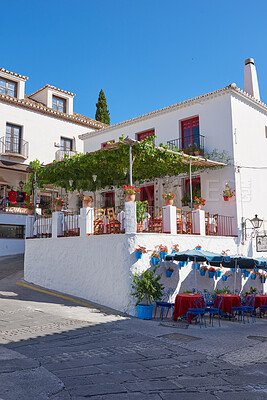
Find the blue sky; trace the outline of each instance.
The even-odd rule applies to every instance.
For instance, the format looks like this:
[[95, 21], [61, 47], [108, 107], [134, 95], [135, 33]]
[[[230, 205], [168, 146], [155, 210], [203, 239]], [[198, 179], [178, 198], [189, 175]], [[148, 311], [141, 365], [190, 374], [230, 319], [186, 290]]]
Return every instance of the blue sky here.
[[43, 1], [26, 0], [1, 3], [1, 67], [30, 77], [26, 85], [26, 94], [31, 93], [47, 83], [76, 93], [73, 110], [94, 119], [98, 95], [101, 87], [106, 94], [112, 124], [223, 87], [233, 82], [243, 89], [243, 68], [245, 59], [251, 57], [255, 59], [260, 88], [261, 100], [267, 103], [267, 54], [266, 49], [267, 27], [266, 21], [267, 7], [267, 0], [258, 0], [253, 2], [246, 0], [223, 1], [215, 0], [161, 0], [52, 0]]

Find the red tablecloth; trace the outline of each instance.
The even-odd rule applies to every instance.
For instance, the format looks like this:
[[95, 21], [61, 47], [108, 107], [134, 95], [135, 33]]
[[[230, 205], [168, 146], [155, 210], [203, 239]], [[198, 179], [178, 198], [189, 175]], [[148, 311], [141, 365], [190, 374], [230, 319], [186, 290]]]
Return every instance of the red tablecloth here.
[[[174, 321], [177, 321], [178, 316], [185, 316], [189, 308], [194, 308], [194, 303], [199, 297], [203, 297], [202, 295], [198, 294], [185, 293], [181, 293], [176, 295], [175, 302], [173, 318]], [[189, 323], [193, 317], [189, 315]], [[203, 307], [204, 307], [204, 302], [202, 303]]]
[[255, 300], [255, 304], [254, 309], [260, 308], [263, 305], [267, 305], [267, 295], [256, 295]]
[[231, 314], [229, 313], [233, 312], [231, 310], [232, 307], [240, 307], [241, 305], [241, 299], [239, 295], [229, 294], [220, 294], [215, 297], [214, 303], [214, 307], [218, 307], [218, 303], [219, 301], [218, 296], [222, 296], [223, 298], [220, 308], [223, 312]]

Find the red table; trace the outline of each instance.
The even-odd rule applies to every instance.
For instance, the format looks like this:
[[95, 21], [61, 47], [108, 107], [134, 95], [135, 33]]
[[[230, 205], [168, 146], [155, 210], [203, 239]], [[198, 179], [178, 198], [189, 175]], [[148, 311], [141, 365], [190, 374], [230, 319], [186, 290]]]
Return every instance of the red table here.
[[233, 307], [240, 307], [241, 305], [241, 299], [239, 295], [229, 294], [220, 294], [215, 297], [214, 303], [214, 307], [218, 307], [219, 300], [218, 297], [220, 296], [224, 297], [223, 298], [220, 308], [223, 312], [231, 314], [232, 310], [230, 309]]
[[[177, 321], [178, 316], [185, 316], [189, 308], [194, 308], [194, 303], [199, 297], [203, 297], [203, 296], [199, 294], [187, 293], [176, 294], [175, 302], [173, 318], [174, 321]], [[189, 321], [190, 323], [193, 317], [194, 316], [189, 315]], [[204, 300], [202, 306], [204, 307]]]
[[254, 309], [260, 308], [263, 305], [267, 305], [267, 295], [256, 295], [255, 300], [255, 304]]

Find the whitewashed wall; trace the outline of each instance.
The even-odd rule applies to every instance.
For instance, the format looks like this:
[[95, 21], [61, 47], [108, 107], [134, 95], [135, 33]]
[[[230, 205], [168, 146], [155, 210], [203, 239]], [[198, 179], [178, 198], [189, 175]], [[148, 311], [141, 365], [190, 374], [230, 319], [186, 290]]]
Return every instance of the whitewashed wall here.
[[[117, 235], [91, 236], [83, 238], [77, 237], [50, 239], [36, 239], [26, 240], [24, 275], [25, 280], [38, 285], [92, 301], [132, 315], [136, 314], [135, 302], [131, 294], [131, 273], [140, 273], [151, 266], [151, 252], [145, 254], [141, 260], [136, 260], [135, 248], [139, 245], [145, 246], [149, 250], [154, 250], [155, 246], [161, 244], [167, 245], [170, 251], [173, 244], [179, 244], [181, 250], [191, 249], [200, 244], [203, 249], [218, 252], [229, 249], [231, 254], [237, 253], [236, 238], [208, 237], [181, 235], [153, 234], [136, 234], [134, 235]], [[195, 276], [190, 263], [179, 272], [177, 265], [171, 278], [165, 278], [166, 263], [161, 263], [159, 271], [162, 275], [162, 282], [167, 289], [171, 288], [182, 291], [196, 287]], [[233, 287], [233, 276], [225, 283], [220, 280], [216, 280], [201, 276], [197, 272], [197, 286], [199, 290], [206, 288], [211, 291], [216, 287], [220, 288], [226, 285]], [[245, 289], [249, 286], [260, 287], [260, 280], [241, 280], [239, 273], [237, 281], [237, 289], [245, 285]]]
[[[0, 256], [2, 256], [20, 254], [24, 253], [25, 247], [25, 239], [8, 239], [0, 238]], [[26, 216], [24, 215], [20, 215], [0, 213], [0, 225], [10, 224], [13, 225], [26, 225]]]

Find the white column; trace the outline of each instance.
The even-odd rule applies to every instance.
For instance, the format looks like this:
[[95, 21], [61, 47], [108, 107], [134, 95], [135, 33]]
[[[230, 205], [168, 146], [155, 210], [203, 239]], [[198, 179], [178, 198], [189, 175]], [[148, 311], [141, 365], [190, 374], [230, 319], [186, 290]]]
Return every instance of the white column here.
[[137, 228], [136, 211], [136, 203], [134, 202], [125, 202], [125, 233], [127, 234], [131, 234], [136, 233]]
[[260, 100], [260, 96], [258, 82], [256, 68], [254, 64], [254, 58], [250, 58], [245, 60], [244, 75], [244, 91], [246, 92], [255, 98], [259, 100]]
[[163, 227], [163, 231], [164, 233], [177, 234], [177, 230], [176, 211], [176, 207], [174, 206], [164, 206], [162, 209]]
[[201, 234], [199, 235], [204, 236], [206, 235], [205, 222], [205, 211], [203, 210], [195, 210], [193, 211], [192, 212], [192, 226], [193, 234]]
[[52, 238], [56, 238], [63, 235], [63, 229], [64, 213], [62, 212], [53, 212], [52, 215]]
[[26, 238], [30, 238], [34, 236], [34, 234], [33, 236], [35, 218], [34, 215], [27, 215], [26, 219], [26, 223], [25, 236]]
[[86, 207], [80, 209], [80, 219], [79, 217], [80, 225], [80, 236], [83, 237], [94, 233], [94, 229], [93, 225], [94, 221], [94, 208]]

